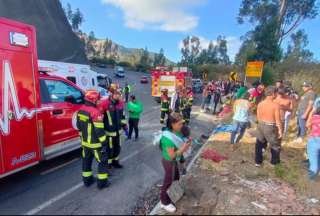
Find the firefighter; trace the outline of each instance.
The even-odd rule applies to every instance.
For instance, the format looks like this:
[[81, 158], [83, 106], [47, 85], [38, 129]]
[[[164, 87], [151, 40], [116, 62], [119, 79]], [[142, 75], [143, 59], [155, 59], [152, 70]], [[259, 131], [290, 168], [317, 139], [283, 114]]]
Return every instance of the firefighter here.
[[166, 115], [169, 116], [170, 112], [170, 99], [168, 95], [168, 91], [167, 89], [163, 89], [162, 91], [161, 100], [161, 112], [160, 123], [163, 124], [164, 124]]
[[109, 144], [109, 148], [112, 149], [113, 154], [111, 158], [109, 158], [108, 163], [108, 168], [113, 168], [120, 169], [124, 167], [119, 163], [119, 157], [121, 150], [121, 141], [120, 136], [123, 129], [127, 137], [128, 135], [128, 130], [126, 121], [124, 113], [124, 103], [121, 99], [122, 95], [118, 88], [112, 88], [110, 97], [108, 99], [102, 100], [99, 106], [100, 111], [103, 113], [104, 117], [103, 122], [104, 122], [104, 126]]
[[191, 116], [192, 107], [193, 103], [193, 93], [191, 88], [189, 86], [186, 90], [185, 99], [184, 115], [184, 119], [186, 124], [189, 124]]
[[77, 114], [77, 127], [79, 131], [81, 139], [82, 145], [82, 173], [84, 185], [88, 187], [94, 183], [94, 179], [92, 171], [92, 162], [94, 157], [98, 164], [97, 185], [99, 189], [102, 189], [109, 186], [107, 167], [108, 158], [110, 151], [103, 123], [103, 116], [97, 107], [97, 104], [100, 99], [100, 94], [95, 90], [90, 90], [85, 93], [85, 104], [80, 109]]

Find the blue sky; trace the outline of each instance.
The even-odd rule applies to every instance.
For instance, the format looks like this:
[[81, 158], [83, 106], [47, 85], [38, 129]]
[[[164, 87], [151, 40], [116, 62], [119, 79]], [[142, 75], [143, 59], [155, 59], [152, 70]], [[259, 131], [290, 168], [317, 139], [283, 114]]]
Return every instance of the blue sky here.
[[[85, 21], [81, 28], [85, 32], [94, 31], [97, 38], [109, 38], [116, 42], [129, 48], [141, 48], [148, 47], [150, 51], [158, 52], [160, 48], [164, 48], [166, 56], [174, 61], [179, 61], [181, 57], [179, 45], [182, 39], [189, 35], [194, 35], [200, 37], [203, 45], [206, 46], [210, 40], [215, 40], [218, 35], [224, 35], [228, 41], [229, 54], [232, 59], [237, 52], [241, 44], [240, 37], [252, 28], [249, 24], [239, 25], [236, 19], [241, 0], [89, 0], [61, 0], [64, 7], [69, 2], [73, 8], [79, 8], [84, 15]], [[319, 16], [314, 20], [306, 20], [301, 27], [305, 29], [308, 34], [310, 43], [308, 48], [315, 53], [315, 58], [320, 59], [320, 21]]]

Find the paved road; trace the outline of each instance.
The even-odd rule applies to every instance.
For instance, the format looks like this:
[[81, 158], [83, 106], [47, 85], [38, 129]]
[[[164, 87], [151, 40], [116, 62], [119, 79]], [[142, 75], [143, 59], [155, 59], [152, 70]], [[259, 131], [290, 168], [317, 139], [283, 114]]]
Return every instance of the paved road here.
[[[134, 93], [145, 104], [145, 111], [141, 120], [141, 139], [137, 142], [123, 142], [122, 146], [123, 150], [121, 154], [122, 162], [125, 168], [123, 170], [114, 172], [111, 178], [112, 186], [102, 191], [98, 191], [95, 186], [88, 188], [83, 188], [81, 180], [81, 161], [79, 157], [80, 152], [76, 151], [55, 159], [43, 163], [37, 166], [4, 179], [0, 180], [0, 214], [76, 214], [130, 214], [138, 199], [153, 185], [162, 179], [163, 172], [160, 162], [161, 158], [158, 148], [152, 145], [153, 132], [157, 131], [162, 127], [159, 123], [159, 105], [150, 96], [150, 85], [143, 85], [139, 83], [140, 78], [143, 74], [135, 72], [131, 72], [124, 80], [119, 80], [123, 85], [125, 80], [132, 84]], [[196, 135], [198, 135], [208, 130], [208, 122], [195, 119], [193, 128]]]

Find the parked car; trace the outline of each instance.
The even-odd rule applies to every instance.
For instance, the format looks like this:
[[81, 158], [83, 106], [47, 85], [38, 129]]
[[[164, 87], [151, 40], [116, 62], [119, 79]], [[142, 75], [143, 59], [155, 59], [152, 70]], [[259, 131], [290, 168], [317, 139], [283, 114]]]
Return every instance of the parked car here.
[[203, 89], [203, 84], [201, 80], [202, 79], [194, 79], [193, 78], [192, 83], [193, 92], [197, 93], [201, 93]]
[[140, 82], [140, 83], [145, 84], [149, 83], [148, 82], [148, 78], [146, 76], [142, 76]]

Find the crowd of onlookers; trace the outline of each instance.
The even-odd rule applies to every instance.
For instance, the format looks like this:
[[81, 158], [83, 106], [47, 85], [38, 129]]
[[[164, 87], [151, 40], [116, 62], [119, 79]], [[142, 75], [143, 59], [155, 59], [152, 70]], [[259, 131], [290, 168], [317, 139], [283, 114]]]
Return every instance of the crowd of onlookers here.
[[246, 130], [255, 121], [257, 125], [255, 155], [255, 161], [257, 168], [263, 165], [263, 155], [269, 145], [271, 153], [271, 165], [276, 165], [280, 163], [280, 157], [282, 141], [288, 134], [289, 126], [290, 121], [296, 118], [297, 138], [292, 142], [297, 143], [304, 143], [308, 137], [307, 152], [309, 167], [309, 175], [310, 179], [315, 179], [318, 175], [320, 168], [320, 96], [318, 99], [311, 83], [305, 81], [302, 85], [302, 94], [299, 96], [298, 92], [293, 89], [290, 83], [279, 80], [275, 85], [266, 87], [262, 82], [256, 82], [252, 84], [242, 82], [222, 81], [211, 81], [204, 87], [201, 108], [203, 112], [211, 112], [221, 117], [227, 113], [233, 113], [233, 127], [230, 141], [232, 150], [236, 150], [236, 144], [240, 142]]
[[[271, 155], [271, 166], [277, 165], [281, 162], [280, 157], [282, 146], [282, 140], [287, 136], [289, 128], [289, 122], [293, 119], [296, 113], [297, 125], [297, 139], [293, 142], [298, 143], [304, 142], [309, 130], [307, 150], [309, 165], [309, 177], [313, 180], [317, 177], [320, 169], [320, 97], [316, 100], [316, 94], [311, 83], [304, 82], [302, 86], [303, 94], [300, 96], [289, 84], [282, 81], [276, 82], [275, 86], [266, 86], [260, 82], [256, 82], [252, 84], [241, 82], [221, 81], [212, 81], [205, 85], [203, 91], [201, 108], [202, 112], [209, 112], [223, 118], [229, 114], [232, 115], [233, 123], [230, 144], [231, 151], [236, 150], [238, 144], [241, 140], [247, 129], [257, 123], [255, 153], [255, 162], [257, 167], [263, 166], [263, 155], [269, 147]], [[176, 210], [168, 191], [180, 184], [174, 184], [180, 178], [179, 166], [184, 163], [184, 157], [190, 149], [192, 142], [189, 129], [183, 116], [177, 112], [168, 114], [167, 125], [163, 131], [159, 142], [162, 154], [162, 162], [165, 172], [164, 181], [161, 191], [161, 207], [170, 213], [174, 213]], [[170, 112], [167, 98], [162, 103], [162, 112]], [[178, 98], [183, 99], [178, 93]]]

